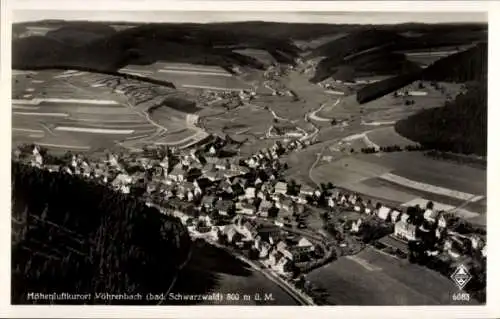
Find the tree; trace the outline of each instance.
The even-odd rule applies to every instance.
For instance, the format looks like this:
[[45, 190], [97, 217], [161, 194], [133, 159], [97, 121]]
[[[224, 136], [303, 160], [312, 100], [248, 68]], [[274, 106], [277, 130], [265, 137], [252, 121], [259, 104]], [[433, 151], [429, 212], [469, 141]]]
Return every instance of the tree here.
[[426, 204], [426, 209], [433, 210], [434, 206], [434, 203], [432, 201], [428, 201], [427, 206]]
[[[14, 242], [12, 247], [13, 279], [13, 303], [30, 303], [26, 299], [24, 289], [37, 290], [44, 293], [72, 290], [76, 287], [83, 291], [105, 290], [112, 293], [127, 290], [134, 293], [159, 292], [171, 283], [175, 270], [187, 256], [191, 242], [187, 231], [177, 218], [161, 214], [158, 210], [146, 206], [143, 201], [126, 194], [118, 193], [100, 184], [67, 174], [53, 174], [17, 163], [12, 163], [13, 206], [12, 213], [14, 218], [23, 213], [28, 206], [30, 215], [50, 222], [41, 222], [29, 230], [25, 238], [19, 238], [19, 242]], [[38, 256], [30, 252], [21, 250], [22, 246], [30, 248], [30, 240], [36, 240], [43, 243], [43, 248], [37, 248], [37, 252], [45, 255], [62, 254], [61, 258], [47, 258]], [[154, 247], [172, 255], [167, 258], [151, 253], [150, 247]], [[131, 268], [138, 271], [123, 271]], [[119, 247], [129, 247], [126, 251]]]
[[219, 244], [223, 245], [227, 245], [228, 243], [228, 239], [227, 235], [221, 232], [219, 232], [218, 236], [218, 240], [217, 240]]
[[268, 216], [271, 218], [276, 218], [278, 216], [279, 210], [277, 207], [274, 206], [272, 207], [268, 210]]

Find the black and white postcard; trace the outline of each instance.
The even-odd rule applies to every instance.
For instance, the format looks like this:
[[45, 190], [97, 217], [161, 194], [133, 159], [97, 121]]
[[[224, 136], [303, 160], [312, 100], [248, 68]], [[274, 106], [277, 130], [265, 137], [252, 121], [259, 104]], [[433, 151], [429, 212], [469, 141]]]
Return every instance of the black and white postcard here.
[[[2, 222], [9, 236], [10, 258], [7, 302], [14, 310], [18, 306], [155, 306], [198, 306], [198, 315], [242, 317], [233, 307], [210, 309], [214, 306], [248, 306], [279, 317], [278, 308], [258, 306], [313, 306], [324, 314], [334, 306], [453, 306], [454, 314], [495, 306], [487, 272], [487, 260], [495, 247], [486, 229], [495, 210], [489, 201], [496, 191], [486, 186], [493, 150], [487, 147], [488, 107], [489, 25], [488, 10], [434, 10], [412, 12], [411, 5], [404, 10], [303, 10], [266, 11], [256, 5], [252, 10], [208, 10], [198, 9], [174, 10], [177, 2], [148, 9], [139, 0], [136, 11], [124, 10], [114, 0], [114, 8], [88, 5], [56, 7], [53, 1], [11, 3], [8, 14], [10, 65], [1, 65], [11, 98], [2, 104], [10, 118], [5, 127], [11, 149], [5, 148], [9, 207]], [[82, 315], [91, 308], [71, 308], [70, 315]], [[298, 309], [286, 308], [290, 315], [311, 316]], [[494, 312], [478, 310], [481, 318]]]

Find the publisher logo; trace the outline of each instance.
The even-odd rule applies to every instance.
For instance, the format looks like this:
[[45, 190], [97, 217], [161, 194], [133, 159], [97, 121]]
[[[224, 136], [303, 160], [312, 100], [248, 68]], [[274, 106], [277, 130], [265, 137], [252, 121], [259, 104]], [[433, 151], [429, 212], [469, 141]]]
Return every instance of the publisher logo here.
[[467, 268], [463, 265], [459, 265], [452, 275], [451, 276], [452, 279], [459, 289], [462, 290], [467, 284], [471, 279], [472, 277]]

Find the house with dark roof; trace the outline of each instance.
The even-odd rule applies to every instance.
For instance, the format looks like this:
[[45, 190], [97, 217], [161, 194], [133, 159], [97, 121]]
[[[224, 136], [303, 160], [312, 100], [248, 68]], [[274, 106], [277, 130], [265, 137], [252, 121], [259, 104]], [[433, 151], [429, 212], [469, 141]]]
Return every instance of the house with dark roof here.
[[262, 201], [259, 206], [258, 212], [261, 214], [266, 214], [266, 216], [268, 212], [273, 206], [274, 208], [274, 203], [271, 201], [266, 200], [262, 200]]
[[258, 251], [259, 251], [259, 258], [263, 258], [267, 257], [272, 248], [272, 245], [269, 243], [265, 241], [260, 240], [260, 237], [258, 240], [256, 239], [254, 244], [254, 248]]
[[222, 180], [223, 178], [224, 180], [224, 175], [222, 172], [218, 171], [209, 171], [204, 173], [204, 177], [213, 182]]
[[187, 172], [184, 168], [179, 162], [177, 165], [176, 164], [170, 173], [168, 173], [168, 174], [167, 180], [168, 179], [175, 182], [181, 182], [185, 180], [187, 176]]
[[272, 224], [268, 224], [270, 225], [262, 225], [256, 229], [257, 235], [262, 241], [265, 241], [271, 244], [275, 244], [276, 243], [281, 239], [282, 235], [281, 229], [279, 227]]
[[215, 210], [221, 215], [225, 215], [225, 216], [233, 214], [235, 210], [235, 206], [233, 202], [230, 200], [225, 200], [219, 199], [215, 204]]
[[233, 192], [232, 186], [231, 182], [226, 179], [226, 180], [221, 181], [218, 187], [219, 189], [228, 194], [232, 194]]
[[257, 234], [257, 222], [254, 220], [246, 220], [240, 228], [239, 230], [242, 234], [247, 240], [251, 240], [254, 239]]
[[200, 206], [204, 208], [206, 210], [210, 210], [213, 208], [216, 201], [216, 197], [212, 195], [206, 195], [202, 197]]
[[207, 179], [202, 177], [203, 178], [198, 178], [192, 183], [196, 186], [195, 187], [201, 188], [199, 189], [204, 190], [206, 189], [212, 185], [212, 183], [211, 181]]
[[256, 213], [256, 209], [254, 205], [250, 203], [246, 202], [239, 202], [236, 204], [236, 208], [238, 212], [244, 214], [249, 215], [253, 215]]

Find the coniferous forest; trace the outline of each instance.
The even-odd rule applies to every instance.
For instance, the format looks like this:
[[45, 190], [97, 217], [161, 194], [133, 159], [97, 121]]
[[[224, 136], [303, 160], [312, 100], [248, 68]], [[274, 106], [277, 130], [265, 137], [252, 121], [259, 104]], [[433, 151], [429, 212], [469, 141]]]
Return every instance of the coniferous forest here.
[[458, 96], [455, 101], [447, 102], [444, 107], [430, 109], [422, 111], [406, 119], [397, 122], [395, 128], [398, 133], [412, 140], [416, 141], [430, 149], [465, 154], [474, 154], [482, 156], [486, 156], [487, 152], [487, 91], [486, 82], [480, 83], [469, 83], [467, 92]]
[[[12, 162], [12, 284], [11, 303], [16, 304], [35, 303], [27, 297], [30, 292], [50, 294], [56, 292], [91, 294], [91, 299], [85, 303], [94, 304], [108, 303], [127, 304], [122, 300], [113, 302], [94, 299], [96, 293], [123, 294], [165, 293], [177, 275], [179, 266], [185, 262], [190, 251], [191, 241], [187, 230], [177, 218], [161, 214], [158, 210], [148, 207], [138, 199], [116, 192], [104, 186], [65, 173], [52, 173], [18, 163]], [[53, 302], [71, 304], [71, 300]], [[133, 301], [135, 305], [141, 301]]]

